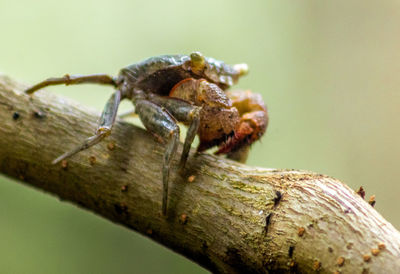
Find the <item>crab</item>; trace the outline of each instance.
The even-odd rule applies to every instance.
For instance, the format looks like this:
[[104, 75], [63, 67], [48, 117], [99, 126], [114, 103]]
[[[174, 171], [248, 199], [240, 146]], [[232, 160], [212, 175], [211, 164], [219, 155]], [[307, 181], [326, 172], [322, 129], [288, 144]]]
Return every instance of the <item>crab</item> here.
[[163, 185], [162, 204], [162, 214], [167, 215], [168, 184], [172, 158], [176, 155], [180, 132], [177, 121], [187, 125], [188, 129], [184, 143], [179, 165], [181, 171], [185, 166], [193, 140], [197, 134], [200, 141], [196, 151], [203, 151], [215, 146], [219, 147], [215, 154], [226, 154], [228, 158], [242, 162], [246, 161], [250, 145], [261, 137], [264, 133], [268, 124], [268, 116], [266, 107], [260, 95], [247, 91], [224, 91], [237, 82], [240, 77], [248, 73], [248, 68], [246, 64], [239, 64], [231, 66], [212, 58], [204, 57], [200, 52], [195, 52], [188, 55], [165, 55], [149, 58], [139, 63], [133, 64], [122, 69], [117, 77], [113, 77], [105, 74], [81, 75], [67, 75], [57, 78], [50, 78], [27, 89], [24, 93], [32, 95], [36, 91], [47, 86], [64, 84], [69, 85], [88, 83], [110, 85], [115, 87], [115, 91], [108, 100], [101, 115], [94, 135], [86, 139], [83, 143], [55, 159], [52, 163], [55, 164], [98, 143], [110, 134], [117, 115], [118, 107], [122, 99], [130, 99], [135, 107], [135, 112], [140, 118], [146, 129], [166, 145], [163, 161], [162, 176]]

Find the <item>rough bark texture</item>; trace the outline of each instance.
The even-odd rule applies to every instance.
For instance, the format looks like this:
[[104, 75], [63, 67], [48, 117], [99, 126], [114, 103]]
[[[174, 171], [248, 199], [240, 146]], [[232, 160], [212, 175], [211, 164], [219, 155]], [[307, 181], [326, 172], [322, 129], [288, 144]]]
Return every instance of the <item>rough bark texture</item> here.
[[[105, 141], [59, 165], [50, 165], [53, 159], [74, 146], [93, 133], [98, 114], [78, 104], [45, 91], [38, 92], [31, 98], [20, 91], [25, 87], [4, 76], [0, 76], [0, 168], [1, 172], [94, 212], [114, 222], [119, 223], [143, 234], [202, 265], [213, 272], [236, 273], [296, 272], [345, 273], [400, 273], [400, 233], [368, 204], [352, 190], [340, 182], [327, 176], [304, 171], [253, 168], [207, 154], [191, 154], [184, 174], [178, 174], [174, 168], [171, 174], [168, 217], [160, 216], [162, 189], [161, 170], [164, 148], [145, 131], [122, 121], [117, 122], [112, 133]], [[175, 167], [180, 157], [175, 157]]]

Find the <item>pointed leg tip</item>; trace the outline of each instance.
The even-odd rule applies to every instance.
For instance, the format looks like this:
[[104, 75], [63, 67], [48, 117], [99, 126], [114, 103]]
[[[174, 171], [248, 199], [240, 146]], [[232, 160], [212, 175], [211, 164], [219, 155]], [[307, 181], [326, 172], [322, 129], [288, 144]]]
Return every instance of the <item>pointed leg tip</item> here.
[[23, 91], [23, 93], [27, 95], [30, 95], [31, 96], [33, 92], [32, 92], [30, 88]]
[[51, 164], [54, 165], [60, 162], [62, 160], [56, 159], [52, 161]]
[[51, 164], [53, 165], [57, 164], [66, 158], [65, 155], [62, 155], [52, 161]]

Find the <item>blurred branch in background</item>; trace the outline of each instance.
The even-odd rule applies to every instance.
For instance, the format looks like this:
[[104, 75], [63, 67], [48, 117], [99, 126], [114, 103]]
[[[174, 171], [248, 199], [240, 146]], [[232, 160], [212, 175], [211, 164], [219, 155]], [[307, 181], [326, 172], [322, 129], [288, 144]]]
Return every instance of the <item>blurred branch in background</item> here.
[[0, 131], [0, 171], [5, 174], [90, 210], [103, 217], [143, 234], [185, 256], [212, 271], [228, 273], [251, 272], [263, 273], [280, 270], [284, 272], [365, 273], [400, 273], [400, 233], [356, 193], [338, 181], [327, 176], [304, 171], [252, 168], [207, 154], [191, 154], [184, 175], [172, 171], [168, 218], [161, 217], [161, 167], [164, 147], [154, 141], [146, 131], [118, 120], [110, 137], [100, 144], [69, 159], [56, 166], [50, 164], [55, 157], [79, 143], [93, 132], [96, 126], [97, 114], [78, 104], [46, 92], [39, 92], [31, 98], [20, 91], [25, 87], [4, 76], [0, 76], [0, 117], [2, 124]]

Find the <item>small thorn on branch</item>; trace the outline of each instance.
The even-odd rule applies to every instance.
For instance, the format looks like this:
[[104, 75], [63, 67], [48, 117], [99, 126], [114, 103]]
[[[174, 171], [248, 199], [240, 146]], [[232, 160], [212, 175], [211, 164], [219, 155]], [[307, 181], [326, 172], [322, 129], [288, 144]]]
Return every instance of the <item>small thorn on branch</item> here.
[[365, 191], [361, 185], [360, 188], [355, 192], [364, 199], [365, 197]]
[[370, 197], [368, 202], [373, 208], [375, 204], [376, 204], [375, 195], [373, 195], [371, 196]]

